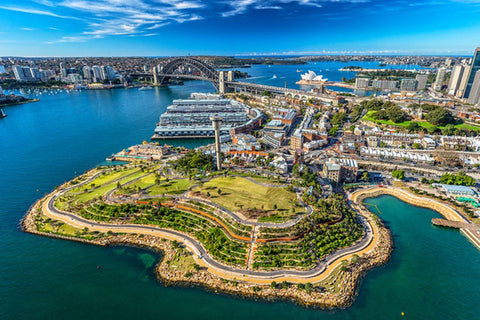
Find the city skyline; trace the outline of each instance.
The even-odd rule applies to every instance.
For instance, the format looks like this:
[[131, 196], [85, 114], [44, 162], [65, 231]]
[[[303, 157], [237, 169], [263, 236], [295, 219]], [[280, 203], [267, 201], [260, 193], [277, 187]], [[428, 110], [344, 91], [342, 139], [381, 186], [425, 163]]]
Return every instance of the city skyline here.
[[462, 0], [426, 1], [421, 3], [399, 0], [392, 1], [366, 0], [243, 0], [239, 1], [125, 0], [106, 1], [76, 0], [51, 1], [47, 0], [33, 0], [18, 2], [7, 0], [0, 5], [0, 56], [157, 56], [199, 54], [240, 55], [351, 54], [432, 54], [471, 55], [478, 43], [473, 42], [480, 29], [480, 22], [476, 18], [480, 12], [480, 0]]

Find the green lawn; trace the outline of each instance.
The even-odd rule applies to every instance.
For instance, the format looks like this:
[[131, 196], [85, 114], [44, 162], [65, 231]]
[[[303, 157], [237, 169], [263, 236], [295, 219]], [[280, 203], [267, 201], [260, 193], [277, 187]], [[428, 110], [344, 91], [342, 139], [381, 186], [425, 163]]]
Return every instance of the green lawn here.
[[173, 194], [180, 194], [186, 191], [192, 187], [196, 182], [192, 180], [186, 179], [177, 179], [173, 180], [173, 179], [168, 182], [162, 178], [161, 183], [147, 190], [150, 195]]
[[[406, 121], [398, 123], [394, 123], [393, 121], [389, 120], [378, 120], [373, 118], [373, 113], [377, 112], [376, 111], [370, 110], [365, 115], [362, 119], [362, 120], [374, 122], [379, 124], [383, 124], [387, 125], [400, 127], [407, 128], [410, 124], [410, 123], [414, 122], [418, 123], [418, 125], [426, 129], [428, 129], [434, 127], [434, 125], [426, 121]], [[480, 127], [462, 123], [464, 124], [459, 124], [455, 125], [455, 128], [460, 129], [465, 129], [475, 131], [480, 131]], [[435, 126], [440, 129], [444, 129], [446, 127], [444, 126]]]
[[[302, 207], [295, 207], [292, 203], [297, 202], [296, 193], [287, 191], [282, 187], [267, 187], [259, 185], [244, 178], [238, 177], [219, 177], [204, 183], [202, 187], [195, 188], [194, 191], [199, 191], [205, 194], [209, 192], [211, 201], [220, 205], [232, 211], [238, 211], [242, 209], [254, 208], [261, 209], [263, 204], [263, 210], [269, 211], [269, 214], [276, 214], [285, 215], [285, 213], [291, 213], [291, 207], [295, 208], [295, 213], [304, 211]], [[218, 193], [218, 187], [222, 192], [220, 196]], [[277, 206], [277, 210], [274, 210], [275, 203]]]
[[[85, 202], [90, 200], [98, 196], [99, 196], [103, 195], [116, 188], [117, 184], [115, 183], [108, 183], [110, 184], [105, 184], [98, 188], [76, 195], [75, 196], [76, 200], [79, 202]], [[136, 173], [124, 178], [119, 181], [122, 185], [137, 178], [145, 174], [145, 173], [140, 171]]]
[[139, 187], [143, 189], [154, 184], [155, 184], [155, 174], [152, 173], [140, 179], [134, 183], [127, 185], [130, 187], [134, 186], [135, 188]]
[[80, 187], [75, 188], [69, 191], [69, 193], [75, 193], [82, 192], [85, 188], [89, 188], [93, 183], [95, 186], [99, 186], [110, 183], [115, 180], [139, 170], [139, 168], [131, 168], [126, 170], [118, 171], [119, 172], [112, 171], [106, 172], [106, 174], [105, 175], [101, 175], [89, 183]]

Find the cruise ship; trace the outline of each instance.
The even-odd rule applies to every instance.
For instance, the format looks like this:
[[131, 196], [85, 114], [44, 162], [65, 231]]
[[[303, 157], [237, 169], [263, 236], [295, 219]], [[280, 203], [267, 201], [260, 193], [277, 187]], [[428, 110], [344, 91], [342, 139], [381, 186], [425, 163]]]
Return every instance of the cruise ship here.
[[231, 131], [241, 132], [243, 129], [248, 131], [260, 124], [262, 115], [260, 111], [249, 107], [235, 100], [226, 99], [219, 95], [209, 94], [192, 94], [190, 99], [184, 99], [174, 100], [172, 105], [168, 107], [166, 112], [160, 116], [160, 120], [155, 129], [155, 133], [151, 139], [193, 138], [212, 137], [215, 135], [210, 118], [216, 116], [222, 118], [221, 135], [230, 135]]

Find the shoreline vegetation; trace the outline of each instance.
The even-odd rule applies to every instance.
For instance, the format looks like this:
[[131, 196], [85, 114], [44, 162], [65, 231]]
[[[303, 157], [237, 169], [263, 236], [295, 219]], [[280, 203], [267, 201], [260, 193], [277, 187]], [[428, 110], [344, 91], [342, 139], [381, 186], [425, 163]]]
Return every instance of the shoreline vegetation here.
[[41, 101], [37, 98], [33, 99], [27, 99], [20, 101], [16, 101], [0, 102], [0, 107], [6, 107], [10, 106], [19, 105], [36, 102]]

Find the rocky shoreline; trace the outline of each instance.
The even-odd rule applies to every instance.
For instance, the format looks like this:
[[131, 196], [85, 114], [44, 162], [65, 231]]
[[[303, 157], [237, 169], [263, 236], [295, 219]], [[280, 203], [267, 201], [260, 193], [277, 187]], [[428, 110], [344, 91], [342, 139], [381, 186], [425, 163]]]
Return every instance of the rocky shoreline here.
[[355, 260], [351, 259], [339, 265], [324, 279], [318, 283], [312, 283], [312, 288], [307, 290], [304, 285], [299, 286], [295, 283], [282, 284], [278, 283], [274, 286], [270, 283], [252, 283], [245, 279], [231, 280], [223, 279], [211, 273], [204, 266], [188, 272], [176, 270], [169, 265], [180, 250], [188, 251], [169, 240], [151, 235], [103, 233], [94, 239], [61, 235], [54, 233], [38, 231], [36, 217], [41, 214], [41, 206], [44, 199], [39, 199], [29, 210], [21, 222], [21, 228], [26, 232], [44, 236], [104, 246], [123, 245], [144, 248], [162, 253], [162, 257], [156, 267], [155, 272], [159, 281], [167, 286], [171, 285], [200, 287], [211, 292], [231, 295], [244, 298], [270, 301], [287, 300], [306, 307], [333, 308], [346, 308], [352, 304], [357, 294], [361, 280], [368, 270], [387, 262], [390, 256], [392, 248], [392, 239], [389, 230], [385, 228], [381, 221], [361, 205], [362, 214], [368, 217], [377, 227], [378, 232], [375, 247], [367, 253], [359, 255]]

